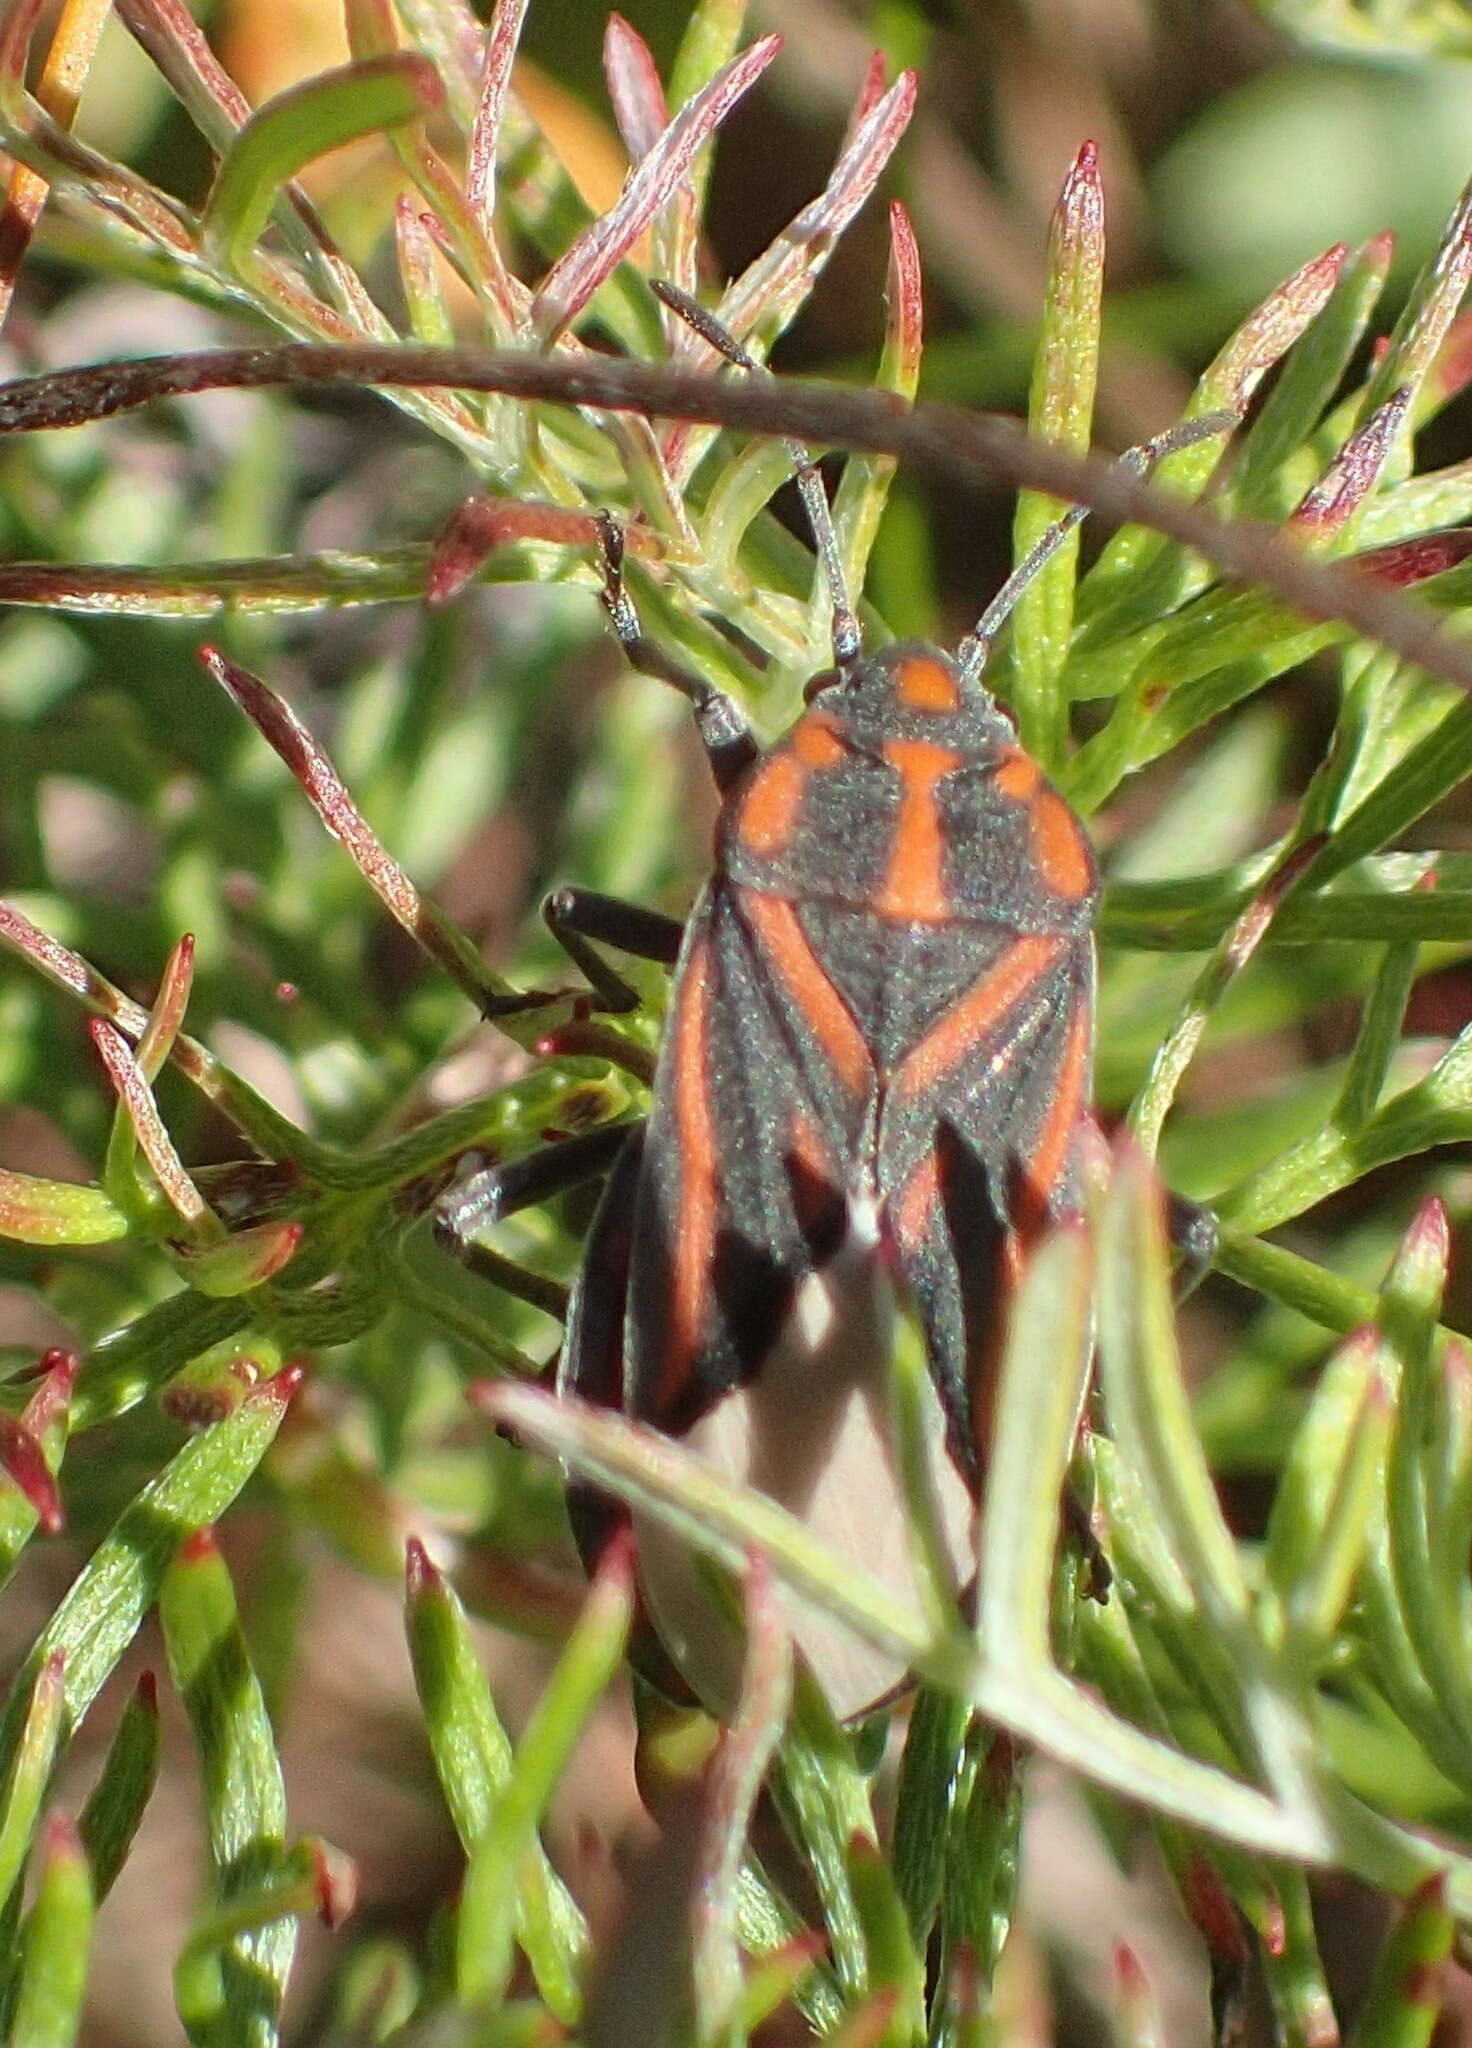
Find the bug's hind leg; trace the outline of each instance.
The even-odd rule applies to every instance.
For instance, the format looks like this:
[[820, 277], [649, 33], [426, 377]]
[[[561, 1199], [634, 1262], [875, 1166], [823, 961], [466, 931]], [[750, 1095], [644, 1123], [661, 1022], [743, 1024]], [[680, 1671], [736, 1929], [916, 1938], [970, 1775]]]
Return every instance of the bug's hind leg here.
[[642, 1133], [642, 1122], [621, 1122], [542, 1147], [511, 1162], [486, 1167], [450, 1188], [432, 1212], [435, 1242], [469, 1270], [501, 1289], [529, 1302], [565, 1322], [570, 1292], [561, 1283], [522, 1267], [484, 1242], [480, 1234], [507, 1217], [609, 1173], [635, 1133]]
[[597, 517], [603, 572], [602, 601], [627, 659], [633, 667], [670, 685], [691, 701], [697, 728], [718, 790], [724, 794], [757, 758], [759, 750], [746, 721], [733, 701], [693, 670], [683, 667], [644, 633], [623, 579], [624, 539], [621, 527], [605, 512]]
[[679, 920], [597, 892], [565, 886], [546, 898], [541, 911], [550, 932], [593, 988], [599, 1009], [617, 1014], [635, 1010], [641, 999], [638, 991], [608, 964], [597, 948], [603, 944], [635, 957], [673, 968], [678, 955], [684, 929]]

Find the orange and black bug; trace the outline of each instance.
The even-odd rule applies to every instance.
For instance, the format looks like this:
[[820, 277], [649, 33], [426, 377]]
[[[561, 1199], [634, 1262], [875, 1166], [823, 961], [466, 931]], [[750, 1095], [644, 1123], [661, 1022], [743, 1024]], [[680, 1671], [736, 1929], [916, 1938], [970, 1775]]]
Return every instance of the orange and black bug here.
[[[891, 1282], [919, 1321], [933, 1390], [936, 1491], [958, 1586], [969, 1578], [974, 1508], [984, 1474], [990, 1370], [1007, 1301], [1031, 1240], [1075, 1203], [1092, 1064], [1097, 872], [1084, 828], [1028, 755], [981, 679], [992, 636], [1027, 580], [1082, 512], [1070, 513], [1009, 581], [955, 658], [915, 641], [865, 655], [844, 590], [827, 506], [815, 468], [794, 452], [833, 600], [835, 666], [808, 685], [805, 711], [773, 748], [760, 752], [733, 703], [645, 642], [621, 580], [621, 535], [605, 525], [605, 604], [629, 659], [688, 693], [721, 798], [712, 875], [685, 926], [572, 890], [550, 899], [547, 916], [607, 1009], [636, 1000], [591, 940], [667, 961], [675, 968], [670, 1010], [647, 1123], [570, 1140], [530, 1162], [477, 1176], [442, 1213], [451, 1240], [572, 1178], [609, 1172], [568, 1314], [559, 1388], [680, 1435], [820, 1526], [820, 1532], [901, 1591], [915, 1583], [886, 1426], [888, 1338], [883, 1309]], [[639, 1530], [642, 1587], [665, 1649], [708, 1698], [727, 1689], [732, 1656], [711, 1652], [712, 1614], [687, 1563], [654, 1528]], [[863, 1710], [903, 1676], [810, 1621], [793, 1629], [841, 1716]], [[623, 1511], [583, 1493], [574, 1508], [585, 1555], [598, 1550]], [[739, 362], [744, 352], [677, 294], [681, 311]]]

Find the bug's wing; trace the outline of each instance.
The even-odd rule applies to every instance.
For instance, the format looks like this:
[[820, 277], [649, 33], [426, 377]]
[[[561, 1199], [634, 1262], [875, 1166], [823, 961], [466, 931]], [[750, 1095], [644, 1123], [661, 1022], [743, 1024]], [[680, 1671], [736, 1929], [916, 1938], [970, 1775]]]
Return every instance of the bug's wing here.
[[827, 980], [786, 901], [738, 889], [718, 878], [692, 916], [676, 981], [634, 1205], [623, 1406], [677, 1434], [755, 1373], [790, 1316], [798, 1286], [836, 1251], [847, 1227], [847, 1162], [872, 1116], [875, 1074], [857, 1027]]
[[[725, 1478], [757, 1488], [801, 1518], [817, 1540], [876, 1576], [906, 1605], [921, 1599], [910, 1537], [908, 1501], [889, 1439], [889, 1366], [893, 1345], [890, 1277], [872, 1228], [866, 1237], [849, 1195], [871, 1170], [879, 1083], [864, 1037], [787, 899], [741, 889], [719, 879], [695, 913], [679, 971], [634, 1198], [624, 1307], [623, 1409], [675, 1433]], [[641, 1592], [668, 1656], [711, 1707], [729, 1713], [738, 1695], [743, 1644], [680, 1538], [635, 1514]], [[904, 1662], [874, 1651], [797, 1597], [781, 1596], [793, 1640], [841, 1718], [863, 1711], [904, 1681]], [[974, 1551], [974, 1497], [944, 1450], [949, 1419], [933, 1398], [922, 1423], [937, 1464], [937, 1496], [956, 1585], [965, 1583]], [[587, 1327], [611, 1329], [589, 1268]]]
[[1029, 1241], [1076, 1198], [1076, 1147], [1086, 1109], [1092, 1051], [1093, 953], [1089, 940], [1057, 935], [1019, 935], [896, 1067], [887, 1090], [879, 1137], [879, 1186], [898, 1269], [923, 1327], [932, 1371], [952, 1419], [955, 1449], [978, 1471], [988, 1437], [992, 1383], [1007, 1300]]

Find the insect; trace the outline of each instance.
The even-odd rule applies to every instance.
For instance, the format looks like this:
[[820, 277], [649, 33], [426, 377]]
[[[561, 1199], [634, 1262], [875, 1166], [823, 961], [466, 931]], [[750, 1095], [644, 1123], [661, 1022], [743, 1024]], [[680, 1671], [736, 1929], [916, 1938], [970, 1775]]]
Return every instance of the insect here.
[[[995, 631], [1084, 509], [1069, 511], [1016, 570], [953, 657], [918, 641], [863, 651], [821, 480], [804, 450], [791, 450], [832, 599], [834, 666], [808, 684], [803, 714], [763, 753], [733, 703], [645, 640], [623, 582], [621, 532], [604, 522], [605, 606], [629, 661], [687, 694], [721, 800], [711, 876], [684, 926], [583, 891], [559, 890], [545, 914], [605, 1009], [629, 1009], [638, 998], [598, 950], [602, 944], [667, 962], [675, 976], [647, 1122], [594, 1132], [468, 1182], [441, 1214], [450, 1243], [558, 1185], [608, 1172], [567, 1320], [558, 1387], [687, 1439], [725, 1470], [778, 1498], [842, 1553], [913, 1599], [916, 1574], [888, 1422], [893, 1295], [907, 1301], [923, 1335], [931, 1393], [926, 1429], [942, 1536], [958, 1589], [970, 1578], [995, 1361], [1009, 1297], [1038, 1233], [1075, 1205], [1092, 1067], [1097, 869], [1085, 829], [1029, 756], [981, 679]], [[681, 1545], [639, 1523], [640, 1585], [665, 1654], [708, 1703], [729, 1704], [740, 1646]], [[864, 1712], [905, 1674], [819, 1615], [793, 1604], [792, 1631], [841, 1719]], [[625, 1511], [575, 1488], [574, 1521], [585, 1557], [594, 1557]], [[732, 360], [754, 369], [746, 351], [680, 293], [663, 294]], [[1142, 468], [1160, 449], [1151, 443], [1125, 459]]]

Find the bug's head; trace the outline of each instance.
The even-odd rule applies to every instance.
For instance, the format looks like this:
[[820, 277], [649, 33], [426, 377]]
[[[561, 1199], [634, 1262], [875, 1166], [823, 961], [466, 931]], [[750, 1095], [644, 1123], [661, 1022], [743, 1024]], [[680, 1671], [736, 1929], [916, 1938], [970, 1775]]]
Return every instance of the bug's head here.
[[838, 670], [824, 671], [810, 682], [804, 693], [807, 704], [821, 707], [858, 737], [883, 737], [897, 733], [959, 743], [973, 749], [986, 744], [1011, 745], [1016, 731], [1008, 714], [984, 687], [968, 678], [956, 660], [931, 644], [919, 641], [900, 641], [862, 659], [846, 674]]

